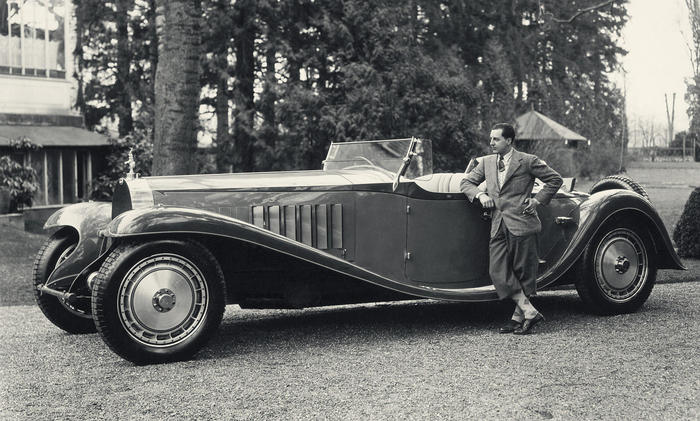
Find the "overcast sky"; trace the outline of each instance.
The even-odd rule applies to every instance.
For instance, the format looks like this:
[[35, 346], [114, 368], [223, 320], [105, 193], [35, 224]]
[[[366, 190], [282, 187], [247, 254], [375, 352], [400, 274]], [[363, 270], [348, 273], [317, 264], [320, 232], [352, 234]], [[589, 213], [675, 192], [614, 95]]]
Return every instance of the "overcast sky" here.
[[[687, 105], [683, 97], [686, 91], [684, 79], [693, 75], [687, 46], [681, 29], [686, 37], [690, 37], [688, 14], [684, 0], [630, 0], [628, 4], [629, 20], [623, 31], [623, 44], [629, 53], [622, 60], [627, 73], [627, 109], [631, 127], [635, 125], [639, 119], [655, 122], [655, 131], [666, 130], [667, 125], [666, 110], [664, 102], [664, 93], [669, 94], [669, 104], [673, 92], [677, 93], [674, 132], [688, 129]], [[622, 88], [621, 78], [616, 79]]]

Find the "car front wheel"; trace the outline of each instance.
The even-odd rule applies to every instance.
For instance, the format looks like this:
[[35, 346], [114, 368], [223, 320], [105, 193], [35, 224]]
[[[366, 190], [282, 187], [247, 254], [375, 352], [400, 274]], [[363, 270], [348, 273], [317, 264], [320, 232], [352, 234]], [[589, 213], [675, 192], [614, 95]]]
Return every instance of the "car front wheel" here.
[[634, 312], [642, 306], [649, 296], [655, 283], [657, 269], [651, 238], [645, 229], [622, 223], [612, 223], [603, 228], [593, 239], [587, 247], [577, 268], [575, 285], [579, 295], [588, 309], [596, 314], [617, 314]]
[[187, 359], [200, 350], [220, 324], [225, 306], [225, 289], [222, 271], [214, 256], [203, 246], [193, 241], [158, 240], [149, 242], [122, 244], [112, 251], [103, 264], [95, 281], [92, 293], [92, 308], [96, 326], [104, 341], [115, 353], [136, 364], [155, 363]]
[[38, 306], [46, 317], [58, 327], [70, 333], [78, 334], [85, 333], [94, 333], [96, 329], [92, 319], [90, 305], [72, 304], [58, 297], [40, 292], [38, 288], [46, 282], [53, 270], [65, 261], [74, 251], [78, 243], [78, 234], [68, 230], [62, 230], [53, 234], [43, 245], [39, 251], [35, 260], [33, 270], [33, 282], [35, 298]]

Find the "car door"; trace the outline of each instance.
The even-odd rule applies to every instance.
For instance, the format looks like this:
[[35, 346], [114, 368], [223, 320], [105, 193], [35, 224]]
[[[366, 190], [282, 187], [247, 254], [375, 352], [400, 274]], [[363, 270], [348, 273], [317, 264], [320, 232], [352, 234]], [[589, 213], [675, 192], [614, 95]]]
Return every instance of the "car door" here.
[[408, 197], [407, 202], [407, 231], [405, 267], [407, 281], [414, 284], [438, 288], [458, 289], [485, 286], [491, 283], [488, 273], [488, 249], [490, 221], [482, 218], [483, 212], [479, 205], [471, 203], [461, 194], [433, 194], [434, 199], [423, 199]]

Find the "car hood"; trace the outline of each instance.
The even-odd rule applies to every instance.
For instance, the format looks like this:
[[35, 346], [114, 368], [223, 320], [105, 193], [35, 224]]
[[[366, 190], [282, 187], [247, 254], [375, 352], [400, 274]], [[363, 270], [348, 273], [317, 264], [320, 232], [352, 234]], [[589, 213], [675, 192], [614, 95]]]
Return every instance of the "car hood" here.
[[127, 180], [121, 179], [115, 189], [112, 205], [112, 218], [128, 210], [152, 206], [157, 203], [161, 203], [161, 198], [170, 193], [182, 192], [257, 191], [283, 190], [287, 191], [324, 190], [330, 189], [339, 190], [353, 190], [357, 185], [388, 184], [393, 181], [388, 172], [370, 168], [361, 170], [319, 170], [272, 172], [215, 174], [199, 175], [182, 175], [138, 178]]
[[322, 170], [309, 170], [307, 171], [288, 171], [194, 175], [167, 176], [157, 177], [146, 177], [140, 180], [144, 180], [153, 191], [219, 190], [240, 189], [299, 188], [311, 186], [335, 186], [382, 183], [391, 182], [391, 177], [379, 171], [367, 170], [363, 171], [343, 170], [326, 171]]

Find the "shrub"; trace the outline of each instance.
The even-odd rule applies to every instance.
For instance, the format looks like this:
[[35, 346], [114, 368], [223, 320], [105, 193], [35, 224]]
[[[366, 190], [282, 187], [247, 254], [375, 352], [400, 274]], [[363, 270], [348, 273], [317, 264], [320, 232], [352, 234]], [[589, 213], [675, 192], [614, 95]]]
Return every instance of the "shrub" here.
[[674, 230], [673, 238], [678, 248], [678, 253], [680, 257], [695, 258], [700, 258], [700, 187], [694, 189], [685, 205], [683, 212]]
[[[14, 212], [22, 210], [26, 206], [31, 206], [34, 195], [39, 188], [36, 171], [29, 165], [24, 165], [17, 162], [9, 156], [2, 156], [0, 159], [0, 188], [8, 189], [11, 200], [9, 212]], [[33, 143], [26, 137], [22, 137], [17, 139], [11, 139], [10, 146], [13, 151], [28, 153], [30, 151], [39, 149], [41, 147]]]
[[520, 143], [515, 148], [524, 152], [534, 154], [544, 161], [552, 168], [558, 172], [563, 176], [572, 176], [576, 174], [575, 164], [573, 158], [574, 151], [564, 145], [563, 141], [548, 141], [541, 140], [537, 141], [532, 141], [525, 143]]
[[584, 148], [577, 150], [574, 157], [577, 168], [576, 172], [579, 177], [583, 177], [594, 178], [603, 175], [607, 175], [617, 173], [619, 169], [620, 159], [620, 154], [619, 147], [601, 142], [597, 142], [592, 144], [589, 148]]

